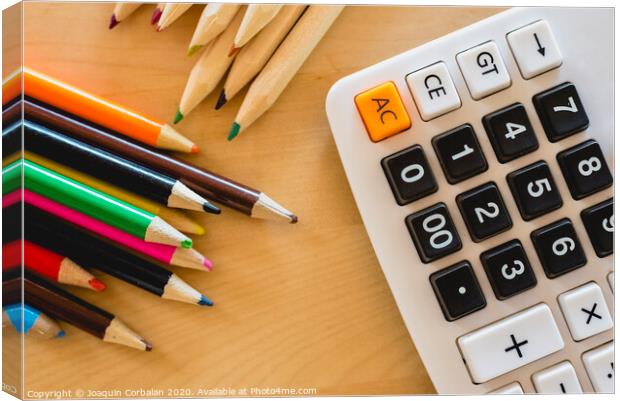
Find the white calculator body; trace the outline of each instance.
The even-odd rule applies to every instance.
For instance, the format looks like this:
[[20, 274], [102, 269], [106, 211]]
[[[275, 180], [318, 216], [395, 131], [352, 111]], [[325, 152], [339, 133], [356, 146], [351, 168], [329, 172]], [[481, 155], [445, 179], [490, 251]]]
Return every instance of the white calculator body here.
[[375, 251], [408, 330], [439, 394], [613, 392], [614, 365], [613, 352], [613, 137], [614, 133], [613, 10], [601, 8], [515, 8], [484, 20], [341, 79], [331, 88], [326, 103], [328, 119], [354, 196]]

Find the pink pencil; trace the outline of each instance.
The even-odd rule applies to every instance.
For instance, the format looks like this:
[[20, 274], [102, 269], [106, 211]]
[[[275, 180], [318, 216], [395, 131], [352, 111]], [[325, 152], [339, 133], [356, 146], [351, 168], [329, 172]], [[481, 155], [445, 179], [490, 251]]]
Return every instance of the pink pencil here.
[[173, 246], [169, 245], [147, 242], [81, 213], [28, 190], [24, 190], [24, 201], [29, 204], [77, 225], [124, 246], [164, 263], [184, 267], [202, 270], [206, 268], [209, 272], [212, 268], [212, 262], [196, 251], [192, 249], [177, 248]]
[[22, 200], [21, 199], [21, 191], [22, 190], [18, 189], [6, 195], [2, 195], [2, 207], [5, 208], [17, 203]]

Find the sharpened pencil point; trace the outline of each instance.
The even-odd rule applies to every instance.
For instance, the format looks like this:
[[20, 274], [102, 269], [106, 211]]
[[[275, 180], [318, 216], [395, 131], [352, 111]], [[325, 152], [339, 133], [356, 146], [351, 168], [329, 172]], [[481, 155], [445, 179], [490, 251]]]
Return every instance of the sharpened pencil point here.
[[296, 215], [292, 215], [291, 218], [291, 224], [294, 224], [298, 222], [298, 217]]
[[180, 110], [177, 110], [176, 115], [175, 115], [173, 123], [176, 124], [181, 121], [184, 117]]
[[181, 247], [187, 249], [188, 249], [192, 248], [192, 244], [193, 244], [191, 239], [186, 239], [181, 242]]
[[64, 330], [61, 330], [56, 336], [56, 337], [61, 338], [65, 337], [66, 333]]
[[211, 271], [213, 267], [213, 262], [208, 259], [205, 256], [203, 263], [203, 264], [209, 272], [210, 271]]
[[112, 14], [109, 25], [109, 29], [113, 29], [115, 26], [119, 24], [119, 21], [117, 21], [116, 16], [113, 14]]
[[162, 10], [160, 8], [156, 8], [153, 13], [151, 17], [151, 25], [155, 25], [159, 20], [162, 14]]
[[145, 351], [147, 351], [147, 352], [152, 350], [152, 348], [153, 348], [151, 344], [145, 340], [140, 340], [144, 343], [145, 347]]
[[103, 282], [96, 278], [92, 278], [94, 279], [89, 280], [88, 284], [92, 287], [95, 291], [100, 292], [106, 289], [106, 285]]
[[191, 47], [190, 47], [188, 51], [188, 56], [192, 56], [193, 55], [203, 47], [202, 45], [195, 45]]
[[217, 101], [215, 106], [215, 110], [219, 110], [222, 107], [227, 103], [227, 99], [225, 94], [225, 90], [223, 89], [220, 94]]
[[229, 58], [236, 54], [236, 52], [240, 49], [234, 46], [236, 45], [232, 44], [230, 49], [228, 55], [227, 55]]
[[199, 147], [195, 144], [194, 143], [190, 151], [192, 153], [198, 153], [200, 151]]
[[218, 207], [209, 202], [205, 202], [204, 204], [203, 202], [203, 210], [208, 213], [215, 214], [221, 214], [221, 209]]
[[201, 295], [201, 298], [198, 304], [204, 306], [208, 306], [210, 307], [214, 305], [213, 301], [210, 300], [210, 299], [203, 295]]
[[237, 122], [234, 122], [231, 128], [231, 130], [228, 136], [228, 141], [232, 141], [239, 133], [241, 127], [240, 126]]

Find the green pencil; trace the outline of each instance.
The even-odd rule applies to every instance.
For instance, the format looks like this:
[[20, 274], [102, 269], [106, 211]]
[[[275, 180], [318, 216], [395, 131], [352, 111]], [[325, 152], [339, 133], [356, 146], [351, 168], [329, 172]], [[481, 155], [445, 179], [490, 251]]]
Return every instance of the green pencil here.
[[[144, 210], [48, 169], [28, 160], [23, 160], [24, 182], [25, 188], [56, 201], [115, 227], [146, 241], [166, 244], [188, 248], [192, 247], [192, 240], [157, 216]], [[13, 166], [23, 161], [19, 160], [3, 168], [3, 186], [9, 184], [15, 174], [11, 171], [17, 168]], [[5, 182], [5, 170], [9, 182]]]
[[18, 161], [10, 164], [3, 168], [2, 173], [2, 195], [4, 195], [14, 191], [21, 187], [21, 164], [18, 159]]

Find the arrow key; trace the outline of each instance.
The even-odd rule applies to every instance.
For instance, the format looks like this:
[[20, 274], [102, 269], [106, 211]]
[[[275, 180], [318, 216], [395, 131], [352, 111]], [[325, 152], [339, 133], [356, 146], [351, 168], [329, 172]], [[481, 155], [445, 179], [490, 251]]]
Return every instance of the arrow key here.
[[558, 67], [562, 64], [562, 56], [555, 40], [554, 36], [548, 23], [543, 19], [511, 32], [506, 35], [512, 52], [516, 60], [522, 75], [524, 79], [529, 79], [548, 71]]

